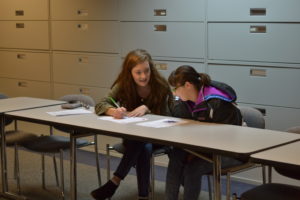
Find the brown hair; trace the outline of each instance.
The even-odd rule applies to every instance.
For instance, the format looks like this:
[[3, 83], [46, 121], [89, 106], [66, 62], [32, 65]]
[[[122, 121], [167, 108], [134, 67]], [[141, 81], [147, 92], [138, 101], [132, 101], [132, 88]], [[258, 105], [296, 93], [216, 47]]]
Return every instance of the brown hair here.
[[167, 81], [162, 77], [154, 66], [154, 64], [150, 54], [145, 50], [141, 49], [137, 49], [128, 53], [123, 62], [121, 71], [117, 78], [114, 82], [112, 86], [118, 85], [119, 90], [117, 94], [117, 99], [121, 102], [122, 106], [126, 107], [130, 111], [141, 105], [141, 99], [137, 93], [136, 84], [132, 76], [131, 72], [133, 68], [137, 65], [142, 63], [148, 61], [150, 68], [150, 78], [149, 83], [151, 90], [150, 95], [144, 103], [154, 114], [164, 114], [167, 102], [170, 106], [172, 102], [172, 93]]
[[211, 81], [211, 80], [208, 74], [203, 73], [199, 73], [192, 67], [188, 65], [185, 65], [178, 67], [176, 70], [171, 73], [168, 79], [168, 83], [169, 82], [171, 86], [176, 87], [181, 86], [185, 84], [185, 82], [189, 82], [193, 84], [197, 89], [199, 92], [203, 85], [206, 86], [210, 85]]

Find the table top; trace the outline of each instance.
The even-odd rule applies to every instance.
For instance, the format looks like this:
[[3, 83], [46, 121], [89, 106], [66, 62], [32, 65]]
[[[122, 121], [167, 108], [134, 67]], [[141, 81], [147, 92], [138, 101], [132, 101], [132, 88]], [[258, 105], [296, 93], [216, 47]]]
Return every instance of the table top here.
[[44, 99], [29, 97], [14, 97], [12, 98], [0, 99], [0, 113], [8, 112], [13, 111], [21, 110], [25, 109], [34, 108], [52, 105], [56, 105], [60, 104], [65, 103], [64, 101], [60, 101], [54, 100]]
[[253, 160], [253, 162], [256, 162], [268, 165], [279, 166], [291, 166], [300, 167], [300, 156], [299, 158], [300, 152], [300, 141], [299, 141], [292, 143], [288, 144], [272, 149], [271, 149], [264, 151], [251, 155], [251, 160]]
[[[300, 139], [300, 135], [292, 133], [261, 129], [254, 128], [220, 124], [207, 123], [190, 120], [187, 123], [166, 128], [158, 128], [138, 126], [137, 123], [122, 124], [101, 120], [95, 113], [89, 114], [62, 116], [59, 117], [50, 115], [45, 112], [62, 110], [60, 106], [52, 106], [26, 110], [6, 113], [6, 115], [15, 117], [20, 120], [29, 121], [54, 125], [63, 125], [72, 127], [79, 130], [84, 129], [99, 134], [139, 140], [167, 145], [171, 145], [183, 148], [188, 148], [194, 150], [198, 150], [206, 152], [214, 152], [223, 155], [227, 155], [236, 157], [245, 156], [280, 145], [292, 142]], [[152, 115], [145, 116], [149, 121], [166, 118], [166, 116]]]

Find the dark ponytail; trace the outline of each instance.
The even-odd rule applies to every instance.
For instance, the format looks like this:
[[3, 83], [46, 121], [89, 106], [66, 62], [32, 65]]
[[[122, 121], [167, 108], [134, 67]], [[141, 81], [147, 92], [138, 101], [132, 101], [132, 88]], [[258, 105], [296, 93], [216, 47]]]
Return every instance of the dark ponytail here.
[[199, 91], [203, 85], [206, 86], [210, 85], [211, 81], [210, 76], [207, 74], [203, 73], [199, 73], [192, 67], [188, 65], [185, 65], [178, 67], [176, 70], [171, 73], [168, 79], [169, 82], [171, 86], [175, 87], [184, 85], [186, 83], [184, 82], [189, 82], [193, 84], [197, 89]]

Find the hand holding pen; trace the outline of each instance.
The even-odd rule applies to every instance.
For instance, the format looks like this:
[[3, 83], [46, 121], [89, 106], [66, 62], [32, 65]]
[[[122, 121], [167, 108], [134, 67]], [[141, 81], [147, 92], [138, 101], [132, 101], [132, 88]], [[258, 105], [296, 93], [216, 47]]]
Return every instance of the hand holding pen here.
[[114, 107], [111, 115], [113, 115], [111, 116], [117, 119], [121, 119], [125, 117], [123, 116], [126, 116], [126, 112], [127, 112], [126, 108], [122, 107], [120, 107], [120, 105], [111, 97], [108, 98], [112, 101], [111, 102], [117, 107], [115, 109]]

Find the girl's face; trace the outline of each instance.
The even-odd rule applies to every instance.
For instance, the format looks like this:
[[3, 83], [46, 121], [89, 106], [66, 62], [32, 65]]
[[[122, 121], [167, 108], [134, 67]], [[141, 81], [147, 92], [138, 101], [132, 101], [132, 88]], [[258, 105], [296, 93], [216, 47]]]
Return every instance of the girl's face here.
[[183, 101], [187, 101], [189, 100], [195, 102], [197, 98], [198, 93], [194, 85], [189, 82], [185, 82], [185, 84], [183, 85], [178, 85], [178, 86], [174, 88], [174, 92], [176, 96], [177, 96]]
[[148, 85], [150, 78], [151, 72], [150, 68], [149, 63], [150, 62], [146, 61], [145, 62], [138, 64], [134, 67], [132, 68], [131, 73], [134, 80], [137, 85], [141, 87], [144, 87]]

